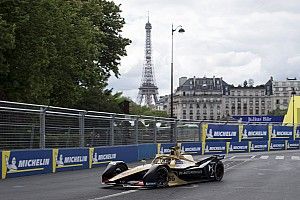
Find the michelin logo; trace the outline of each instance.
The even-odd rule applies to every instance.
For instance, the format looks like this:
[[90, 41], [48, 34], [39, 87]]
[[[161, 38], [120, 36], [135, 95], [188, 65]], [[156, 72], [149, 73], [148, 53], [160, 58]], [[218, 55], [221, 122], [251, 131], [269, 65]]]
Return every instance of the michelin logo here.
[[65, 166], [63, 165], [74, 163], [78, 163], [87, 162], [88, 158], [88, 156], [70, 156], [63, 158], [63, 154], [60, 154], [59, 159], [56, 158], [56, 165], [59, 166]]
[[267, 131], [260, 131], [256, 130], [252, 131], [248, 131], [247, 129], [244, 129], [244, 131], [242, 135], [242, 136], [244, 139], [250, 137], [260, 137], [267, 136]]
[[96, 152], [93, 157], [93, 163], [98, 163], [96, 162], [107, 160], [111, 160], [116, 159], [117, 155], [116, 153], [112, 154], [102, 154], [98, 155]]
[[274, 128], [271, 136], [273, 137], [271, 138], [276, 138], [277, 136], [281, 137], [280, 136], [282, 137], [283, 136], [287, 137], [292, 136], [293, 132], [291, 131], [276, 131]]
[[236, 151], [247, 150], [248, 148], [248, 146], [236, 146], [230, 145], [229, 151], [231, 152]]
[[48, 166], [50, 164], [50, 160], [49, 158], [45, 159], [35, 159], [21, 160], [18, 162], [17, 163], [16, 157], [13, 157], [11, 162], [10, 164], [7, 157], [6, 160], [6, 164], [8, 172], [17, 171], [19, 167], [20, 168], [28, 168], [33, 167]]
[[214, 133], [212, 129], [209, 129], [206, 135], [207, 138], [222, 137], [233, 137], [237, 136], [237, 132], [235, 131], [214, 131]]
[[214, 146], [208, 147], [210, 146], [206, 145], [205, 152], [209, 152], [220, 151], [224, 151], [225, 150], [225, 146], [218, 146], [220, 147], [216, 146]]
[[201, 151], [201, 147], [185, 147], [183, 145], [181, 151], [184, 152], [194, 152]]
[[251, 150], [262, 150], [267, 149], [267, 145], [258, 145], [252, 144], [251, 146]]
[[167, 148], [168, 149], [166, 149], [162, 147], [161, 146], [160, 153], [161, 154], [170, 153], [171, 151], [171, 150]]
[[296, 134], [296, 138], [299, 138], [300, 136], [300, 130], [298, 129], [297, 128]]
[[282, 144], [275, 144], [271, 143], [270, 149], [284, 149], [284, 146], [286, 145]]

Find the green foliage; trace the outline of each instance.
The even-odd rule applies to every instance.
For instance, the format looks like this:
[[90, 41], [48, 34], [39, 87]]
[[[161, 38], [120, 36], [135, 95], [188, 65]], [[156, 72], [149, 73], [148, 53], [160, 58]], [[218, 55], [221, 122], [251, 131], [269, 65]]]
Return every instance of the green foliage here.
[[60, 0], [18, 0], [6, 0], [0, 2], [0, 40], [1, 44], [0, 51], [0, 98], [5, 100], [81, 108], [85, 109], [118, 112], [117, 102], [120, 95], [112, 95], [112, 91], [106, 89], [108, 78], [112, 75], [119, 76], [118, 67], [121, 57], [126, 55], [125, 47], [130, 44], [130, 40], [122, 37], [120, 33], [125, 21], [120, 15], [121, 11], [119, 7], [112, 2], [104, 0], [74, 0], [70, 1]]
[[282, 109], [276, 108], [276, 109], [270, 112], [269, 111], [269, 115], [278, 116], [285, 116], [283, 115], [287, 114], [287, 109]]
[[155, 110], [155, 109], [149, 107], [143, 106], [138, 105], [133, 102], [131, 102], [130, 107], [130, 114], [137, 115], [155, 116], [158, 117], [169, 117], [166, 111]]

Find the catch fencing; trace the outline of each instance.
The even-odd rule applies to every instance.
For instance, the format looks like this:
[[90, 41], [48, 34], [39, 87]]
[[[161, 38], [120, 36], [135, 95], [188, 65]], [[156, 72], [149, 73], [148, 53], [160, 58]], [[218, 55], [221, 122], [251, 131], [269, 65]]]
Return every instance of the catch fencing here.
[[6, 150], [13, 149], [61, 148], [84, 147], [111, 146], [150, 143], [186, 142], [201, 141], [201, 121], [181, 120], [149, 116], [142, 116], [100, 112], [64, 108], [49, 106], [0, 101], [0, 149]]

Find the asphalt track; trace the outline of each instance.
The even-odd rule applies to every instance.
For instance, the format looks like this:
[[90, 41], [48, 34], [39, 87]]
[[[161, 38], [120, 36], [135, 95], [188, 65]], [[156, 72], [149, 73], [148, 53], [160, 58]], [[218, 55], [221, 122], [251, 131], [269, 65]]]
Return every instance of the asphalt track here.
[[[26, 177], [14, 178], [4, 180], [0, 180], [0, 200], [74, 200], [90, 200], [115, 199], [129, 200], [134, 199], [139, 200], [162, 199], [181, 200], [185, 199], [194, 200], [241, 200], [245, 199], [258, 200], [296, 200], [300, 199], [300, 151], [280, 151], [276, 152], [271, 152], [244, 154], [234, 154], [227, 157], [224, 162], [226, 171], [222, 182], [209, 182], [169, 188], [147, 190], [129, 189], [114, 189], [105, 187], [100, 184], [100, 175], [104, 168], [82, 170]], [[140, 163], [134, 163], [133, 166]]]

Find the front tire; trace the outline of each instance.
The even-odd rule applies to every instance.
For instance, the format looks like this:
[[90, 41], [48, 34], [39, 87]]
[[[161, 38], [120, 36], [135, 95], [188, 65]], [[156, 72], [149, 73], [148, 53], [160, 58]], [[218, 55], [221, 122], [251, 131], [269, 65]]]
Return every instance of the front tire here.
[[160, 187], [166, 187], [168, 184], [168, 169], [164, 166], [158, 166], [156, 165], [149, 169], [147, 173], [145, 174], [143, 178], [144, 186], [147, 187], [155, 188]]

